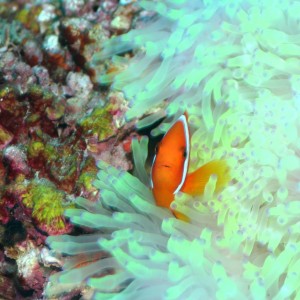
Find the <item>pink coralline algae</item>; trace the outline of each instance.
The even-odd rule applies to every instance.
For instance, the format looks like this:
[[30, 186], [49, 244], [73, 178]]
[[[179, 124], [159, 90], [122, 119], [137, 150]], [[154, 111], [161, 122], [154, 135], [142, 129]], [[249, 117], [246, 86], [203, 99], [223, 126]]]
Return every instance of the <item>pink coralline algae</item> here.
[[40, 265], [39, 260], [39, 256], [40, 254], [38, 249], [34, 248], [28, 248], [23, 250], [18, 256], [17, 261], [18, 271], [17, 276], [19, 285], [23, 292], [31, 294], [32, 292], [32, 296], [37, 298], [41, 298], [43, 293], [43, 285], [46, 279], [46, 270]]
[[24, 175], [29, 175], [30, 173], [30, 169], [27, 162], [27, 158], [25, 153], [19, 148], [15, 146], [10, 146], [5, 148], [3, 155], [3, 161], [4, 163], [7, 167], [7, 176], [10, 180], [14, 180], [17, 176]]

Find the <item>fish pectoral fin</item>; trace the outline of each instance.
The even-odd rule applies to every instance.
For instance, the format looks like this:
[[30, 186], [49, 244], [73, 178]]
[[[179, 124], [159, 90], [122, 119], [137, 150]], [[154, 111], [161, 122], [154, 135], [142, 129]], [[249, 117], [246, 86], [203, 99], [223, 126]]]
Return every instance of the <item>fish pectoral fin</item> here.
[[206, 185], [209, 180], [210, 176], [214, 174], [217, 176], [216, 191], [220, 190], [226, 186], [230, 180], [230, 170], [228, 165], [225, 160], [214, 160], [204, 165], [193, 172], [187, 175], [186, 179], [180, 191], [193, 196], [204, 194], [203, 193]]
[[178, 212], [180, 211], [172, 210], [173, 215], [178, 219], [188, 223], [190, 222], [190, 218], [182, 213]]
[[177, 210], [178, 208], [177, 203], [176, 205], [176, 201], [175, 201], [171, 203], [170, 208], [174, 216], [178, 219], [188, 223], [190, 222], [190, 218], [181, 212]]

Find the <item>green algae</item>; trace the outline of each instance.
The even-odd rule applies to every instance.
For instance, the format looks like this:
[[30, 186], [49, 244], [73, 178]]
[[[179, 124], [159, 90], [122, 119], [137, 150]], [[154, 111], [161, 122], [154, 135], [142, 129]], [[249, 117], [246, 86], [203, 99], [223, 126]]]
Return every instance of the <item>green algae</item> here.
[[99, 142], [100, 141], [101, 141], [108, 138], [112, 135], [114, 131], [113, 130], [112, 121], [113, 121], [111, 112], [110, 111], [111, 107], [109, 104], [108, 106], [102, 107], [98, 107], [94, 108], [92, 112], [87, 116], [83, 118], [79, 121], [79, 126], [83, 129], [85, 137], [86, 136], [97, 136]]
[[52, 228], [56, 228], [58, 230], [65, 228], [65, 223], [63, 215], [65, 208], [71, 206], [65, 204], [65, 193], [57, 189], [56, 186], [49, 181], [45, 179], [40, 179], [38, 180], [34, 180], [30, 182], [27, 188], [27, 192], [22, 195], [23, 204], [28, 208], [32, 209], [32, 216], [36, 219], [39, 224], [43, 224]]

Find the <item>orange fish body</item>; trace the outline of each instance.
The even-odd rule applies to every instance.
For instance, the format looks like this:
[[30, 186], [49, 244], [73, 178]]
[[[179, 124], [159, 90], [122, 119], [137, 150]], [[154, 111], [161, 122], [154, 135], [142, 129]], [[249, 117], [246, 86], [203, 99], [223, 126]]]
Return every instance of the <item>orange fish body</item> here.
[[[194, 196], [202, 194], [207, 183], [211, 175], [215, 174], [217, 177], [216, 190], [219, 190], [227, 184], [230, 180], [229, 173], [229, 169], [226, 162], [223, 160], [217, 160], [209, 162], [188, 175], [189, 156], [190, 150], [190, 141], [189, 130], [187, 120], [187, 114], [184, 114], [178, 119], [164, 136], [158, 146], [153, 162], [151, 174], [151, 183], [153, 195], [158, 206], [170, 208], [170, 204], [174, 199], [176, 193], [180, 191]], [[175, 213], [176, 216], [180, 218], [181, 213]]]
[[151, 175], [152, 179], [152, 189], [157, 205], [165, 207], [169, 207], [174, 198], [174, 196], [181, 188], [185, 180], [187, 174], [189, 158], [189, 138], [187, 120], [186, 115], [182, 115], [174, 124], [165, 135], [159, 144], [154, 158]]

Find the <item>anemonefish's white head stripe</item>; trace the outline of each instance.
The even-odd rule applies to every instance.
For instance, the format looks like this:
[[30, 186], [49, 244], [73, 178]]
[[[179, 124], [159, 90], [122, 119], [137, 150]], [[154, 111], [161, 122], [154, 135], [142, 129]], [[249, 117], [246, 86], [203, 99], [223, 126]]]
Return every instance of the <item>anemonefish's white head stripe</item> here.
[[189, 130], [188, 126], [187, 119], [186, 115], [184, 114], [177, 120], [180, 121], [183, 123], [184, 131], [186, 146], [186, 157], [184, 163], [183, 170], [182, 179], [176, 190], [174, 191], [174, 195], [175, 194], [180, 191], [180, 190], [184, 183], [187, 175], [188, 169], [189, 160], [190, 146]]
[[153, 159], [151, 171], [150, 178], [150, 187], [153, 189], [154, 186], [152, 178], [152, 170], [154, 163], [156, 159], [156, 153]]

